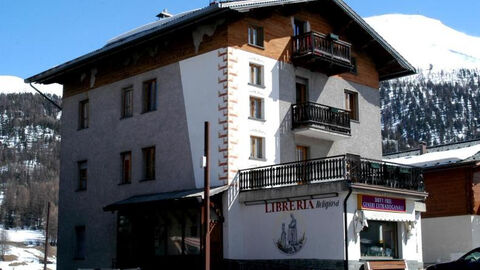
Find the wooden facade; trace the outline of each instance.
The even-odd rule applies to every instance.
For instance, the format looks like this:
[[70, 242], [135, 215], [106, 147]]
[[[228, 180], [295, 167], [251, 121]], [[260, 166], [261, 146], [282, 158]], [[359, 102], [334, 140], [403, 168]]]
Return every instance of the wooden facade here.
[[449, 216], [472, 215], [480, 214], [480, 169], [470, 165], [469, 166], [445, 168], [441, 169], [428, 169], [424, 174], [425, 190], [430, 194], [426, 201], [427, 212], [421, 214], [423, 218], [444, 217]]
[[[227, 20], [223, 19], [211, 20], [200, 26], [185, 28], [158, 38], [128, 47], [123, 50], [99, 59], [94, 64], [86, 65], [61, 76], [57, 81], [64, 84], [64, 97], [68, 97], [79, 93], [136, 75], [204, 53], [228, 46], [265, 56], [282, 62], [291, 63], [292, 52], [293, 18], [306, 21], [310, 24], [310, 30], [326, 34], [334, 33], [342, 40], [352, 43], [352, 57], [356, 58], [357, 73], [346, 72], [337, 76], [349, 81], [374, 88], [379, 88], [379, 75], [377, 71], [377, 64], [362, 47], [345, 32], [346, 28], [337, 22], [328, 20], [321, 14], [306, 10], [306, 8], [299, 8], [285, 14], [284, 10], [276, 9], [233, 16]], [[247, 29], [252, 25], [264, 27], [264, 48], [256, 47], [248, 44]], [[211, 27], [215, 29], [213, 35], [204, 34], [199, 46], [195, 48], [193, 34], [202, 33], [202, 27]]]

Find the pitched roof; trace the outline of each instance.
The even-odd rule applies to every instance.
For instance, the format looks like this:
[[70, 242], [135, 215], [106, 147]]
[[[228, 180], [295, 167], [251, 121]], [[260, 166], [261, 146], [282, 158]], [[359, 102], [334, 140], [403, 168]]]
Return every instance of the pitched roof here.
[[464, 142], [427, 147], [427, 153], [421, 155], [419, 149], [385, 155], [383, 159], [393, 162], [407, 165], [420, 166], [418, 167], [431, 168], [452, 165], [459, 165], [472, 162], [480, 162], [480, 140], [473, 140]]
[[[104, 47], [72, 60], [25, 79], [26, 83], [36, 82], [39, 83], [52, 83], [55, 78], [69, 71], [98, 60], [103, 57], [110, 55], [126, 47], [130, 47], [145, 41], [162, 35], [168, 32], [220, 15], [229, 11], [244, 12], [259, 8], [320, 1], [326, 0], [235, 0], [231, 1], [215, 2], [206, 7], [185, 12], [150, 23], [120, 35], [108, 41]], [[417, 70], [391, 46], [370, 26], [342, 0], [329, 0], [340, 8], [348, 16], [355, 22], [376, 42], [389, 54], [390, 54], [403, 69], [397, 73], [385, 75], [379, 79], [383, 80], [414, 74]]]

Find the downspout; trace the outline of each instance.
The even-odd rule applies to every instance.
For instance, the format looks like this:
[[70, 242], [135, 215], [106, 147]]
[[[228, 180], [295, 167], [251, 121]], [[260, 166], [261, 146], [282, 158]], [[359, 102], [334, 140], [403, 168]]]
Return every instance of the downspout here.
[[30, 86], [43, 97], [51, 103], [59, 110], [61, 111], [62, 109], [62, 107], [56, 103], [51, 99], [35, 87], [34, 87], [32, 83], [30, 83]]
[[343, 207], [344, 205], [344, 226], [345, 252], [345, 258], [344, 269], [347, 270], [348, 270], [349, 253], [348, 252], [348, 232], [347, 213], [347, 202], [349, 198], [352, 193], [352, 189], [351, 184], [349, 181], [348, 184], [349, 191], [346, 197], [345, 196]]

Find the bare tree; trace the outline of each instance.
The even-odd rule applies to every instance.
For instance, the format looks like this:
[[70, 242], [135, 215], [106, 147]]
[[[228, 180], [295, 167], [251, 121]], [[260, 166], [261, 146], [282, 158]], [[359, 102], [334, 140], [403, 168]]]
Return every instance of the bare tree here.
[[6, 230], [5, 229], [1, 229], [0, 234], [0, 255], [2, 262], [5, 258], [5, 256], [8, 251], [9, 247], [8, 246], [8, 234]]

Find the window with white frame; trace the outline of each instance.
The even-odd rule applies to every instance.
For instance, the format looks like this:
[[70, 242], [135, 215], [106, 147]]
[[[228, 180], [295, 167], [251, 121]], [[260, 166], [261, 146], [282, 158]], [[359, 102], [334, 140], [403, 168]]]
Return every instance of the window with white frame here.
[[250, 99], [250, 118], [259, 120], [263, 120], [264, 118], [264, 102], [263, 98], [255, 97], [251, 96]]
[[255, 159], [263, 159], [265, 158], [264, 147], [264, 140], [266, 140], [262, 137], [252, 136], [250, 138], [251, 143], [251, 147], [250, 158]]
[[249, 83], [252, 85], [264, 87], [263, 72], [263, 66], [258, 64], [250, 63], [250, 70]]
[[248, 27], [248, 44], [251, 45], [261, 47], [263, 48], [264, 44], [264, 34], [263, 27], [255, 26], [254, 27], [253, 25]]

